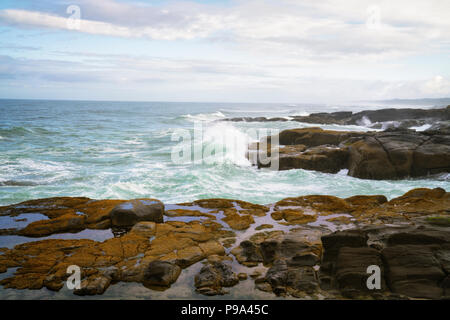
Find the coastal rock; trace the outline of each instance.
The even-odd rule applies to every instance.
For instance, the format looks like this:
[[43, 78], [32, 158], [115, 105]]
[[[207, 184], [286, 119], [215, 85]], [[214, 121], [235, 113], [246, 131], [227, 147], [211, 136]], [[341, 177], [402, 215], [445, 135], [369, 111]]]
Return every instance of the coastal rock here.
[[308, 148], [320, 146], [325, 145], [330, 145], [337, 146], [342, 142], [352, 137], [364, 135], [364, 133], [358, 132], [350, 132], [340, 131], [324, 130], [318, 127], [314, 127], [312, 128], [291, 129], [283, 130], [279, 135], [279, 141], [280, 145], [303, 145]]
[[316, 113], [312, 113], [307, 116], [293, 116], [289, 119], [277, 117], [278, 118], [254, 117], [244, 117], [224, 119], [221, 121], [233, 121], [237, 122], [241, 121], [250, 122], [290, 121], [317, 124], [359, 125], [366, 125], [371, 126], [375, 123], [380, 125], [380, 129], [383, 123], [390, 123], [399, 127], [409, 128], [423, 124], [423, 123], [432, 124], [438, 121], [446, 121], [450, 120], [450, 108], [447, 106], [446, 108], [434, 109], [400, 108], [389, 108], [374, 110], [368, 110], [355, 113], [348, 111], [343, 111], [328, 113], [324, 112]]
[[[82, 197], [55, 197], [53, 198], [48, 198], [25, 201], [20, 203], [7, 206], [0, 207], [0, 216], [9, 216], [14, 217], [23, 214], [33, 214], [38, 213], [47, 216], [49, 220], [36, 221], [28, 225], [28, 230], [9, 230], [9, 234], [19, 234], [27, 236], [40, 236], [49, 235], [55, 233], [72, 232], [76, 232], [86, 228], [93, 229], [108, 229], [111, 225], [109, 213], [114, 207], [126, 201], [122, 200], [94, 200]], [[0, 230], [0, 233], [5, 234], [5, 230]]]
[[450, 171], [450, 135], [434, 135], [417, 147], [414, 151], [413, 159], [412, 176], [424, 176], [424, 175]]
[[253, 217], [250, 215], [239, 215], [235, 209], [225, 209], [224, 213], [225, 217], [221, 220], [227, 223], [232, 229], [237, 230], [244, 230], [248, 228], [249, 228], [249, 226], [255, 222]]
[[74, 294], [82, 296], [85, 295], [100, 295], [104, 293], [107, 289], [111, 283], [111, 279], [107, 277], [94, 275], [85, 280], [84, 279], [81, 283], [81, 287], [80, 289], [76, 289], [74, 290]]
[[[144, 221], [138, 223], [128, 232], [117, 238], [113, 238], [100, 242], [89, 240], [42, 240], [19, 245], [0, 254], [0, 270], [5, 271], [9, 268], [19, 267], [15, 273], [0, 282], [5, 288], [26, 289], [39, 289], [45, 286], [51, 290], [57, 291], [61, 289], [67, 276], [67, 266], [76, 265], [81, 268], [82, 277], [86, 279], [85, 288], [78, 294], [94, 294], [102, 291], [103, 283], [106, 291], [107, 282], [102, 277], [108, 278], [112, 281], [140, 282], [144, 284], [149, 267], [153, 261], [159, 261], [177, 266], [176, 270], [183, 268], [213, 255], [224, 255], [225, 251], [219, 240], [223, 237], [230, 237], [229, 231], [222, 230], [220, 224], [213, 224], [209, 222], [193, 221], [188, 223], [182, 222], [170, 222], [159, 224], [152, 222]], [[164, 285], [166, 278], [162, 278], [154, 283]]]
[[181, 268], [175, 264], [165, 261], [160, 261], [156, 260], [151, 262], [146, 269], [144, 273], [143, 280], [144, 285], [149, 286], [168, 287], [177, 280], [181, 272]]
[[[299, 272], [303, 272], [305, 267], [312, 267], [319, 263], [322, 249], [321, 244], [317, 243], [308, 242], [302, 230], [297, 230], [286, 234], [270, 232], [256, 234], [248, 240], [242, 241], [240, 245], [234, 249], [232, 251], [239, 263], [248, 266], [257, 266], [261, 261], [266, 266], [272, 266], [268, 273], [269, 277], [266, 280], [270, 282], [271, 287], [280, 289], [278, 283], [274, 280], [277, 276], [276, 274], [285, 274], [280, 271], [281, 266], [285, 266], [292, 273]], [[295, 288], [294, 286], [283, 283], [283, 287], [289, 286]], [[276, 275], [271, 276], [271, 271]]]
[[[282, 296], [301, 298], [315, 298], [320, 296], [328, 298], [378, 299], [411, 298], [442, 299], [450, 292], [450, 233], [447, 225], [430, 226], [428, 217], [448, 217], [450, 205], [450, 194], [441, 188], [417, 188], [389, 201], [382, 195], [361, 195], [344, 199], [332, 196], [314, 195], [287, 198], [269, 206], [263, 206], [237, 200], [219, 199], [205, 199], [198, 202], [207, 208], [188, 204], [182, 208], [212, 215], [251, 217], [258, 223], [271, 221], [273, 230], [255, 232], [251, 229], [237, 234], [214, 219], [199, 217], [188, 221], [169, 221], [162, 223], [141, 220], [117, 236], [103, 241], [49, 239], [24, 243], [9, 249], [0, 249], [0, 272], [9, 272], [0, 282], [5, 289], [47, 289], [59, 292], [68, 277], [67, 268], [71, 265], [80, 266], [83, 286], [76, 294], [85, 295], [102, 294], [112, 282], [138, 282], [151, 289], [165, 289], [176, 281], [181, 270], [201, 261], [205, 264], [204, 274], [198, 276], [196, 287], [201, 294], [210, 295], [223, 294], [225, 286], [234, 285], [239, 278], [231, 269], [232, 257], [227, 255], [222, 243], [231, 244], [245, 236], [231, 251], [238, 263], [254, 269], [241, 268], [257, 279], [248, 279], [246, 283], [254, 281], [256, 289]], [[53, 221], [66, 221], [68, 217], [78, 217], [83, 220], [83, 229], [88, 227], [87, 219], [91, 217], [97, 223], [110, 220], [104, 210], [113, 203], [100, 200], [54, 198], [35, 200], [24, 207], [13, 205], [0, 208], [1, 215], [17, 215], [23, 210], [41, 210], [49, 214], [50, 219], [39, 221], [36, 226]], [[306, 224], [302, 221], [306, 216], [333, 222], [335, 227], [350, 227], [337, 223], [335, 219], [345, 219], [351, 222], [354, 229], [334, 232], [326, 227]], [[366, 289], [367, 265], [380, 265], [383, 292]], [[302, 222], [294, 227], [286, 227], [279, 224]], [[56, 232], [52, 222], [48, 226], [50, 233]], [[103, 212], [97, 216], [92, 208], [97, 208]], [[253, 217], [266, 216], [260, 220]]]
[[321, 238], [324, 251], [323, 262], [336, 261], [338, 255], [341, 248], [346, 247], [358, 248], [367, 246], [368, 236], [365, 232], [361, 230], [356, 229], [352, 230], [339, 231], [326, 235]]
[[131, 226], [135, 224], [140, 221], [151, 221], [159, 223], [163, 222], [164, 209], [164, 205], [161, 201], [154, 199], [140, 199], [136, 200], [133, 200], [120, 204], [112, 209], [109, 214], [113, 226]]
[[166, 210], [164, 214], [169, 217], [184, 217], [188, 216], [193, 217], [205, 217], [213, 219], [217, 218], [213, 215], [209, 214], [196, 210], [179, 209], [175, 209], [173, 210]]
[[349, 146], [349, 168], [348, 175], [355, 177], [366, 179], [374, 179], [378, 180], [385, 179], [389, 179], [396, 176], [395, 168], [390, 161], [387, 152], [376, 138], [372, 137], [366, 137], [364, 139], [354, 143]]
[[252, 242], [252, 241], [247, 240], [240, 243], [240, 247], [242, 248], [242, 253], [241, 251], [240, 256], [246, 257], [244, 261], [241, 260], [241, 262], [245, 262], [248, 264], [256, 264], [263, 261], [263, 259], [260, 251], [259, 246]]
[[139, 222], [133, 226], [130, 232], [130, 233], [134, 233], [145, 237], [150, 237], [155, 235], [156, 233], [156, 229], [157, 225], [155, 222], [144, 221], [140, 222]]
[[401, 121], [413, 119], [422, 119], [427, 120], [431, 122], [434, 120], [450, 120], [450, 108], [446, 107], [448, 108], [434, 109], [401, 108], [400, 109], [392, 108], [376, 110], [371, 110], [363, 111], [353, 114], [351, 118], [347, 122], [347, 124], [358, 124], [358, 122], [366, 118], [371, 122]]
[[401, 245], [385, 248], [382, 253], [388, 269], [387, 280], [393, 292], [416, 298], [439, 299], [444, 293], [443, 289], [438, 285], [445, 279], [445, 275], [438, 260], [432, 252], [437, 248], [432, 245]]
[[60, 217], [48, 220], [42, 220], [30, 223], [23, 229], [18, 232], [19, 235], [31, 237], [40, 237], [50, 235], [56, 233], [73, 232], [77, 232], [83, 230], [85, 226], [86, 217], [82, 215], [71, 214], [67, 214]]
[[316, 215], [312, 214], [304, 214], [302, 210], [285, 209], [285, 210], [274, 211], [271, 216], [275, 220], [279, 220], [284, 219], [287, 223], [292, 224], [305, 224], [307, 223], [316, 221], [317, 217]]
[[340, 198], [334, 196], [320, 195], [307, 195], [309, 196], [292, 197], [283, 199], [275, 203], [275, 210], [283, 210], [285, 206], [290, 208], [295, 207], [299, 208], [294, 210], [304, 209], [311, 209], [318, 213], [322, 214], [322, 215], [338, 213], [345, 213], [351, 211], [352, 206], [344, 200]]
[[271, 224], [262, 224], [258, 226], [254, 229], [257, 231], [258, 231], [266, 229], [272, 229], [274, 226]]
[[400, 245], [407, 244], [437, 244], [450, 243], [450, 233], [445, 231], [433, 230], [423, 230], [417, 229], [412, 231], [406, 232], [401, 232], [390, 235], [387, 241], [390, 246]]
[[[310, 148], [305, 151], [300, 153], [293, 151], [293, 148], [281, 148], [279, 154], [278, 158], [272, 159], [272, 161], [278, 161], [279, 165], [279, 170], [299, 169], [312, 170], [330, 173], [336, 173], [347, 167], [347, 164], [349, 153], [347, 148], [341, 148], [329, 145], [323, 145]], [[270, 167], [271, 163], [265, 165], [259, 162], [258, 163], [258, 167]]]
[[[381, 275], [381, 291], [389, 291], [407, 297], [415, 298], [438, 299], [443, 297], [446, 284], [447, 271], [450, 265], [450, 246], [449, 239], [450, 233], [448, 229], [436, 229], [420, 227], [409, 226], [393, 227], [382, 226], [336, 232], [322, 237], [324, 249], [320, 270], [321, 287], [326, 290], [333, 288], [339, 289], [343, 295], [352, 298], [356, 298], [369, 295], [376, 298], [379, 291], [369, 291], [365, 283], [368, 278], [367, 267], [374, 265], [380, 267]], [[417, 189], [410, 192], [408, 197], [423, 195], [439, 197], [439, 191]]]
[[[339, 251], [337, 259], [335, 275], [336, 283], [337, 287], [342, 291], [354, 290], [359, 291], [369, 291], [366, 283], [370, 274], [367, 273], [367, 267], [374, 265], [380, 267], [382, 276], [384, 275], [383, 264], [380, 253], [374, 249], [366, 247], [342, 247]], [[386, 287], [383, 280], [381, 284], [381, 289], [385, 291]]]
[[264, 279], [270, 286], [273, 292], [277, 295], [284, 295], [289, 292], [294, 295], [299, 295], [299, 292], [304, 292], [310, 294], [314, 292], [318, 287], [318, 283], [314, 269], [310, 267], [290, 268], [284, 259], [280, 259], [275, 261], [270, 269], [268, 270]]
[[368, 137], [350, 146], [349, 175], [361, 178], [378, 179], [397, 179], [412, 176], [421, 176], [434, 173], [450, 171], [450, 147], [448, 144], [450, 141], [447, 136], [440, 138], [436, 136], [431, 137], [413, 132], [401, 131], [387, 132], [378, 133], [372, 137]]
[[387, 198], [383, 195], [360, 195], [356, 196], [352, 196], [344, 200], [352, 206], [352, 211], [355, 211], [361, 208], [364, 209], [377, 207], [387, 202]]
[[[255, 234], [248, 239], [243, 241], [236, 247], [231, 250], [231, 252], [236, 258], [238, 262], [244, 265], [249, 266], [255, 266], [264, 261], [269, 261], [270, 258], [267, 257], [269, 248], [266, 248], [264, 252], [260, 244], [265, 242], [278, 241], [282, 238], [283, 232], [281, 231], [268, 231], [264, 232], [260, 232]], [[271, 260], [275, 258], [273, 256]]]
[[195, 277], [195, 285], [197, 292], [208, 296], [224, 294], [223, 287], [231, 287], [235, 285], [239, 282], [239, 278], [232, 270], [231, 266], [222, 260], [221, 262], [216, 262], [205, 265]]
[[[397, 128], [386, 130], [382, 132], [364, 132], [324, 130], [320, 128], [285, 129], [277, 137], [281, 145], [278, 154], [269, 153], [270, 158], [261, 160], [261, 151], [257, 145], [257, 158], [252, 160], [253, 164], [259, 167], [274, 167], [278, 170], [303, 169], [331, 173], [336, 173], [343, 169], [348, 169], [348, 175], [359, 178], [380, 180], [385, 179], [401, 179], [407, 177], [416, 177], [445, 172], [450, 172], [450, 136], [442, 132], [419, 132]], [[274, 137], [267, 137], [271, 142]], [[279, 165], [274, 166], [275, 162]]]

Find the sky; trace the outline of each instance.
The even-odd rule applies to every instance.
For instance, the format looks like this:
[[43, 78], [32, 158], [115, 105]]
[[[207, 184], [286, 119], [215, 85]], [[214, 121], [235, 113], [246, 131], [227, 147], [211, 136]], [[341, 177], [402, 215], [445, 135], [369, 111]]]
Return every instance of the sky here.
[[182, 101], [326, 103], [366, 100], [450, 97], [450, 1], [446, 0], [238, 0], [194, 0], [190, 1], [140, 0], [39, 0], [0, 0], [0, 98], [98, 100], [143, 101]]

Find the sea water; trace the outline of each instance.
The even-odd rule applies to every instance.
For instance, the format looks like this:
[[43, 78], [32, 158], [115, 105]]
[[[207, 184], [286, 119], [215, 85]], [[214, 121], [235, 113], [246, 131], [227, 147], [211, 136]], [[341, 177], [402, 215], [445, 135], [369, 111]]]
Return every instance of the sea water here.
[[[343, 110], [357, 111], [385, 107], [376, 105], [318, 105], [199, 103], [70, 101], [0, 100], [0, 205], [7, 205], [31, 199], [59, 196], [82, 196], [98, 199], [111, 199], [156, 198], [166, 203], [177, 203], [207, 198], [226, 198], [243, 200], [261, 204], [273, 203], [283, 198], [311, 194], [324, 194], [346, 197], [362, 194], [382, 194], [390, 198], [399, 196], [412, 188], [423, 187], [440, 187], [450, 190], [450, 179], [448, 174], [436, 175], [419, 179], [376, 181], [348, 177], [345, 170], [337, 174], [329, 174], [299, 169], [284, 171], [260, 170], [250, 164], [245, 156], [249, 130], [281, 130], [291, 128], [310, 127], [315, 125], [296, 122], [236, 122], [220, 121], [226, 118], [247, 116], [288, 117], [316, 112], [331, 112]], [[173, 149], [181, 143], [174, 138], [174, 131], [182, 129], [193, 134], [195, 125], [200, 123], [203, 129], [203, 138], [201, 148], [221, 142], [225, 135], [234, 139], [240, 146], [231, 150], [225, 150], [216, 161], [191, 161], [183, 163], [174, 163], [172, 156]], [[359, 126], [321, 125], [323, 129], [368, 131], [365, 122]], [[192, 140], [184, 143], [197, 143]]]

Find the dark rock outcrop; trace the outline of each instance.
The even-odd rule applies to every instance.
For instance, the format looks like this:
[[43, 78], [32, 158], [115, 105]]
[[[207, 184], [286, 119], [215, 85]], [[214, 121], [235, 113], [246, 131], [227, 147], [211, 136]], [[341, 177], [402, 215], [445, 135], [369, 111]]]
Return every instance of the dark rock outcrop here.
[[[448, 229], [440, 230], [425, 228], [413, 228], [409, 227], [405, 230], [396, 230], [385, 227], [367, 228], [361, 230], [351, 230], [343, 232], [337, 232], [322, 237], [324, 251], [319, 278], [329, 281], [324, 285], [339, 289], [344, 296], [355, 298], [365, 293], [370, 294], [378, 291], [369, 289], [366, 282], [370, 274], [366, 271], [369, 266], [376, 266], [380, 268], [380, 278], [381, 291], [389, 292], [412, 298], [442, 299], [446, 294], [448, 271], [450, 256], [450, 233]], [[366, 239], [370, 238], [374, 244], [374, 238], [381, 240], [381, 245], [369, 247]]]
[[151, 262], [150, 262], [147, 268], [144, 273], [143, 278], [143, 282], [145, 286], [155, 287], [168, 287], [177, 280], [181, 272], [181, 268], [177, 265], [166, 261], [160, 261], [156, 260]]
[[[273, 163], [278, 163], [278, 170], [301, 169], [312, 170], [329, 173], [336, 173], [343, 169], [348, 169], [348, 175], [359, 178], [368, 179], [402, 179], [408, 177], [417, 177], [446, 172], [450, 172], [450, 136], [437, 132], [425, 132], [421, 133], [410, 130], [389, 130], [381, 132], [344, 132], [324, 130], [317, 128], [283, 130], [279, 135], [280, 146], [278, 154], [274, 153], [274, 145], [271, 143], [271, 153], [267, 155], [270, 161], [259, 161], [264, 155], [265, 150], [256, 149], [256, 155], [250, 158], [259, 167], [274, 167]], [[257, 148], [260, 145], [253, 145]]]
[[223, 289], [225, 287], [231, 287], [235, 285], [239, 282], [239, 278], [232, 270], [230, 265], [223, 261], [217, 261], [212, 263], [205, 265], [195, 277], [195, 285], [197, 292], [206, 295], [210, 296], [215, 295], [221, 295], [225, 293]]
[[225, 119], [225, 121], [243, 122], [254, 122], [291, 121], [315, 124], [361, 125], [367, 124], [372, 127], [381, 128], [383, 123], [388, 123], [386, 127], [409, 128], [426, 124], [434, 124], [438, 121], [450, 121], [450, 106], [445, 108], [435, 109], [426, 109], [404, 108], [400, 109], [390, 108], [374, 110], [368, 110], [354, 113], [349, 111], [327, 113], [323, 112], [319, 113], [313, 113], [307, 116], [295, 116], [288, 118], [274, 118], [258, 117], [254, 118], [248, 117], [233, 118]]
[[[367, 284], [368, 275], [367, 271], [370, 266], [378, 266], [381, 270], [381, 274], [384, 274], [383, 265], [380, 252], [372, 248], [364, 247], [344, 247], [340, 249], [336, 262], [335, 277], [337, 287], [346, 294], [356, 291], [369, 291]], [[381, 283], [381, 289], [385, 291], [386, 287], [385, 284]]]
[[392, 291], [397, 293], [416, 298], [421, 298], [438, 299], [442, 297], [444, 292], [440, 285], [443, 281], [446, 275], [443, 270], [438, 260], [432, 252], [439, 247], [431, 245], [400, 245], [386, 248], [382, 252], [384, 261], [386, 261], [386, 265], [388, 272], [386, 277]]
[[270, 286], [273, 292], [277, 295], [284, 295], [289, 292], [295, 296], [300, 296], [301, 293], [312, 294], [318, 287], [318, 283], [314, 269], [311, 267], [293, 267], [288, 265], [285, 259], [277, 259], [267, 272], [264, 279]]
[[164, 209], [164, 205], [161, 201], [154, 199], [140, 199], [136, 200], [132, 200], [118, 205], [112, 209], [109, 215], [113, 226], [131, 226], [135, 224], [140, 221], [150, 221], [159, 223], [163, 223]]
[[[79, 265], [82, 279], [81, 288], [73, 292], [78, 295], [102, 295], [111, 284], [122, 282], [137, 282], [152, 290], [165, 290], [178, 279], [182, 268], [187, 268], [200, 262], [204, 264], [194, 280], [197, 292], [206, 295], [226, 294], [224, 288], [236, 285], [239, 279], [246, 282], [233, 292], [251, 290], [244, 295], [252, 295], [253, 288], [277, 295], [311, 299], [331, 298], [374, 299], [447, 299], [450, 294], [450, 229], [447, 224], [431, 224], [429, 218], [449, 219], [450, 193], [441, 188], [417, 188], [391, 200], [381, 195], [363, 195], [344, 198], [322, 195], [308, 195], [286, 198], [267, 206], [231, 199], [204, 199], [184, 204], [180, 214], [194, 218], [188, 222], [175, 220], [162, 223], [146, 221], [139, 222], [119, 236], [101, 241], [82, 239], [34, 239], [11, 248], [0, 248], [0, 273], [4, 273], [0, 283], [5, 288], [61, 291], [68, 277], [68, 266]], [[13, 218], [24, 212], [45, 213], [49, 218], [41, 222], [65, 220], [67, 216], [79, 216], [84, 221], [83, 228], [91, 226], [87, 221], [108, 221], [106, 209], [126, 201], [116, 200], [90, 200], [86, 198], [53, 198], [35, 200], [20, 204], [0, 207], [0, 215]], [[271, 223], [272, 229], [253, 233], [257, 228], [238, 233], [246, 237], [229, 251], [224, 249], [225, 241], [236, 242], [237, 235], [229, 224], [218, 219], [237, 214], [259, 217]], [[373, 266], [380, 268], [380, 289], [369, 286], [378, 269]], [[331, 233], [332, 228], [315, 223], [317, 218], [343, 230]], [[246, 272], [236, 276], [232, 269]], [[47, 226], [51, 232], [56, 230], [51, 223]], [[284, 228], [293, 223], [297, 225], [293, 228]], [[201, 213], [199, 207], [208, 209]]]
[[81, 283], [81, 287], [80, 289], [76, 289], [74, 290], [74, 294], [82, 296], [87, 295], [99, 295], [103, 294], [110, 285], [111, 281], [110, 277], [100, 276], [94, 275], [85, 280], [84, 279]]
[[324, 130], [318, 127], [311, 128], [290, 129], [280, 132], [279, 137], [279, 141], [280, 145], [304, 145], [309, 148], [324, 145], [332, 145], [337, 146], [342, 142], [352, 137], [359, 137], [365, 133], [358, 132], [352, 132], [340, 131]]

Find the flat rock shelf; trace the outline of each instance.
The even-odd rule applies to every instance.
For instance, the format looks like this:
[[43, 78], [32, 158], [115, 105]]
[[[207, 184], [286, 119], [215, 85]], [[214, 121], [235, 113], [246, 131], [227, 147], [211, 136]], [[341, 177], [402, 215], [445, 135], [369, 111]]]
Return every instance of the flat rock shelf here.
[[[0, 297], [5, 299], [54, 298], [151, 298], [155, 299], [220, 297], [230, 299], [244, 298], [287, 299], [444, 299], [450, 297], [450, 193], [441, 188], [430, 189], [422, 188], [412, 190], [401, 196], [388, 201], [384, 195], [356, 195], [345, 199], [327, 195], [310, 195], [287, 198], [271, 204], [263, 205], [232, 199], [203, 199], [187, 203], [167, 204], [155, 199], [115, 200], [96, 200], [80, 197], [62, 197], [32, 200], [0, 208], [0, 217], [8, 228], [0, 230]], [[80, 266], [82, 279], [81, 288], [70, 291], [66, 286], [67, 268], [72, 265]], [[372, 290], [367, 287], [368, 267], [376, 265], [381, 269], [381, 289]]]

